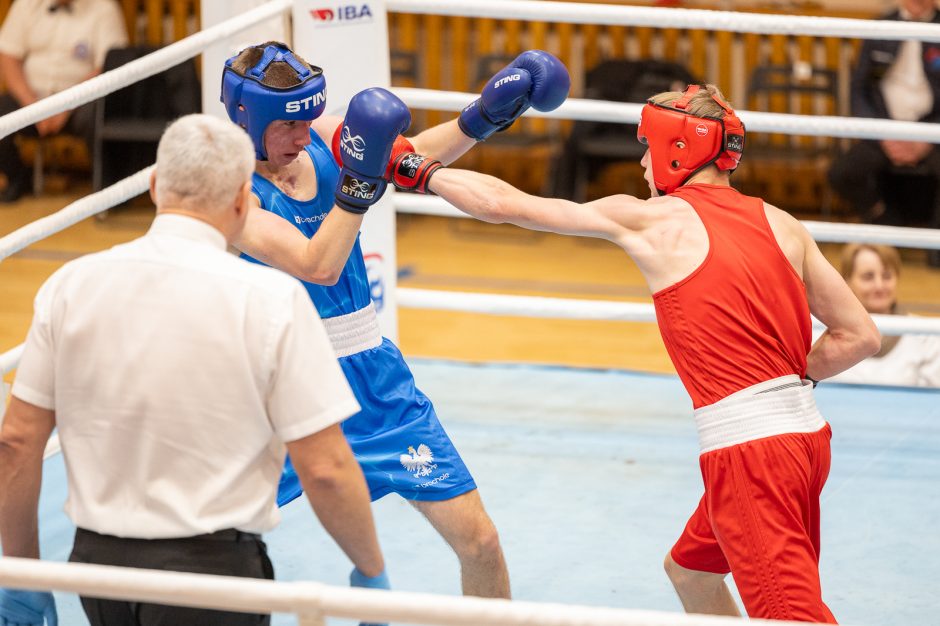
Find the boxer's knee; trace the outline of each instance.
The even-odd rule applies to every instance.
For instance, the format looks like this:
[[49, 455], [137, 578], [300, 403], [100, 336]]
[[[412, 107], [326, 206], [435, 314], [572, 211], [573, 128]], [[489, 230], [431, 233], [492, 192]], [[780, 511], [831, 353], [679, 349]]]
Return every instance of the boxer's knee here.
[[477, 522], [471, 531], [465, 535], [459, 545], [455, 545], [455, 550], [461, 560], [480, 561], [488, 561], [500, 558], [501, 549], [499, 536], [495, 526], [489, 518], [485, 517]]
[[723, 584], [726, 575], [689, 569], [681, 566], [672, 557], [671, 552], [667, 552], [664, 561], [664, 570], [676, 589], [681, 591], [685, 590], [698, 592], [711, 590]]

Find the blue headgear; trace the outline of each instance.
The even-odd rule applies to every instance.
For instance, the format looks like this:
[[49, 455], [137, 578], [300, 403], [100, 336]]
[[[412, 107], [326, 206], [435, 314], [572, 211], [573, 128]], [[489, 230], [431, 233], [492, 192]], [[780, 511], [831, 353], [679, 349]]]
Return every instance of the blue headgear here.
[[[238, 55], [227, 60], [223, 71], [221, 99], [231, 120], [247, 131], [255, 147], [256, 157], [260, 160], [268, 160], [263, 143], [263, 135], [269, 124], [276, 120], [313, 120], [320, 116], [325, 109], [326, 85], [321, 69], [317, 67], [309, 68], [299, 61], [284, 44], [273, 44], [266, 46], [259, 62], [243, 76], [231, 67]], [[266, 72], [271, 63], [277, 61], [285, 62], [297, 72], [299, 84], [286, 88], [277, 88], [262, 84]]]

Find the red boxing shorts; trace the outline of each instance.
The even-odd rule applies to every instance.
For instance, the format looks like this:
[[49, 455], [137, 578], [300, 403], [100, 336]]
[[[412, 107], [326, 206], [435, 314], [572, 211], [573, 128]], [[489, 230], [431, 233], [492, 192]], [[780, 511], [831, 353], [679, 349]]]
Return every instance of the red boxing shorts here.
[[[752, 396], [735, 395], [696, 412], [702, 442], [714, 444], [699, 457], [706, 492], [671, 552], [672, 560], [686, 569], [722, 574], [731, 572], [750, 618], [837, 623], [822, 599], [818, 568], [820, 549], [820, 494], [829, 474], [831, 429], [817, 412], [810, 387], [799, 386]], [[778, 412], [787, 412], [786, 427], [800, 431], [774, 434], [721, 447], [728, 437], [710, 438], [706, 432], [716, 424], [734, 439], [739, 433], [765, 429]], [[812, 431], [806, 430], [821, 423], [822, 427]]]

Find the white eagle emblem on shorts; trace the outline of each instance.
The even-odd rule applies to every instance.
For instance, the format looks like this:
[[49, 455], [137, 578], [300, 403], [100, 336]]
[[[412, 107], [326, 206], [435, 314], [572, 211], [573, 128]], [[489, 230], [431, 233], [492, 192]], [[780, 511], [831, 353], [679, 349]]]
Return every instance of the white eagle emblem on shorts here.
[[437, 466], [433, 464], [434, 457], [430, 448], [424, 444], [420, 444], [416, 450], [411, 446], [407, 447], [410, 454], [404, 454], [400, 455], [400, 462], [407, 471], [414, 473], [415, 478], [420, 478], [429, 475]]

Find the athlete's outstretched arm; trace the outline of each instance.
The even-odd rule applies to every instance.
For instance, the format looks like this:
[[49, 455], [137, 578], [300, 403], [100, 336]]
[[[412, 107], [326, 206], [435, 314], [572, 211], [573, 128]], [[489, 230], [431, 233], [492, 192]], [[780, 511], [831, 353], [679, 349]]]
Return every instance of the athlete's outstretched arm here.
[[460, 129], [457, 120], [455, 119], [430, 128], [410, 138], [412, 144], [416, 153], [429, 156], [445, 164], [451, 163], [471, 149], [477, 142], [474, 138], [466, 136]]
[[803, 279], [805, 284], [809, 306], [813, 315], [826, 325], [827, 329], [815, 342], [807, 358], [807, 375], [817, 381], [838, 374], [880, 350], [880, 334], [870, 316], [840, 275], [822, 254], [809, 232], [801, 225], [797, 224], [799, 235], [804, 241]]
[[363, 218], [363, 214], [354, 214], [336, 207], [329, 212], [315, 235], [309, 239], [293, 225], [281, 217], [261, 208], [253, 197], [253, 206], [249, 211], [244, 230], [234, 242], [235, 247], [258, 260], [307, 282], [324, 285], [334, 285], [338, 279], [355, 243]]
[[627, 195], [613, 196], [582, 204], [562, 199], [544, 198], [528, 194], [495, 177], [466, 170], [442, 168], [431, 177], [430, 189], [464, 212], [480, 220], [495, 223], [508, 223], [534, 230], [607, 239], [626, 247], [624, 243], [634, 237], [645, 227], [647, 211], [644, 201]]

